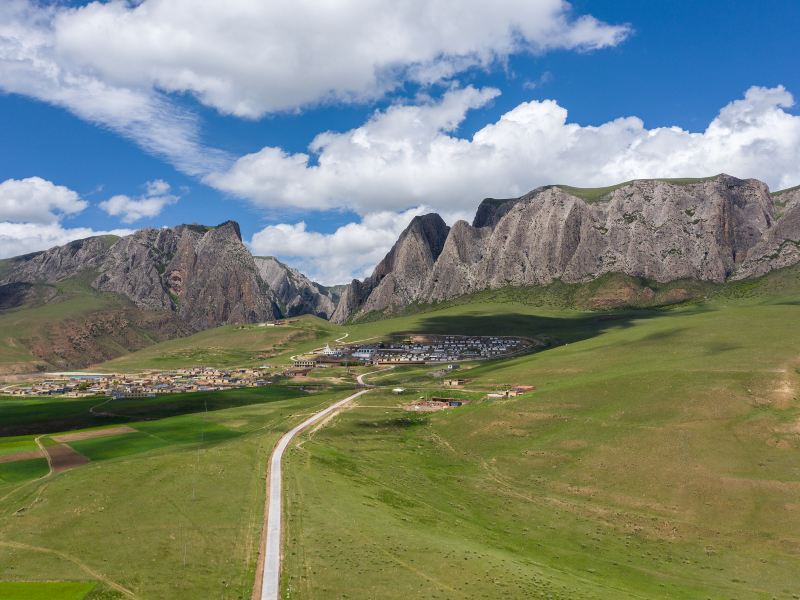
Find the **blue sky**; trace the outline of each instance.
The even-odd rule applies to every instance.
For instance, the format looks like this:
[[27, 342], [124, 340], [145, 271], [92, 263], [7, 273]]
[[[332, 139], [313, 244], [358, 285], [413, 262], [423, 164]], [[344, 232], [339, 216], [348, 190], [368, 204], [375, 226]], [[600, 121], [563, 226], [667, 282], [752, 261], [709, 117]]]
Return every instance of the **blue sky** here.
[[[224, 3], [153, 0], [136, 3], [38, 2], [10, 0], [0, 8], [0, 233], [0, 255], [9, 256], [101, 231], [236, 219], [254, 252], [276, 254], [328, 284], [363, 275], [382, 255], [414, 213], [437, 209], [449, 220], [469, 217], [483, 196], [515, 195], [547, 182], [599, 186], [634, 177], [712, 174], [723, 170], [737, 176], [764, 178], [773, 188], [800, 184], [800, 119], [791, 94], [800, 94], [799, 2], [615, 1], [508, 0], [483, 16], [480, 2], [435, 2], [435, 8], [394, 15], [391, 3], [374, 2], [368, 11], [356, 2], [333, 3], [324, 20], [310, 3], [296, 2], [296, 12], [249, 0]], [[199, 14], [197, 30], [174, 32], [186, 9]], [[266, 48], [276, 23], [289, 23], [287, 37]], [[335, 132], [312, 151], [308, 149], [319, 133]], [[171, 40], [188, 35], [188, 53]], [[173, 38], [151, 37], [166, 28]]]

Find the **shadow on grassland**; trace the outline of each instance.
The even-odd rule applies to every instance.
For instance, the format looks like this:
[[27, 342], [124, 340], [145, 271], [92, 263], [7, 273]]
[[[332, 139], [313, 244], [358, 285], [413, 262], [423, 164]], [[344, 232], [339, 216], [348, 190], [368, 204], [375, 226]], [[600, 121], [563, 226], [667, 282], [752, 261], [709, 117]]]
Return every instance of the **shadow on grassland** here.
[[405, 334], [414, 333], [476, 335], [498, 335], [536, 338], [545, 342], [548, 347], [589, 339], [610, 331], [632, 327], [635, 321], [654, 318], [668, 318], [674, 315], [685, 316], [709, 311], [707, 307], [697, 306], [690, 309], [683, 309], [679, 313], [661, 310], [644, 310], [577, 314], [560, 317], [535, 315], [521, 313], [483, 314], [479, 312], [455, 315], [433, 315], [422, 319], [412, 329], [400, 332]]

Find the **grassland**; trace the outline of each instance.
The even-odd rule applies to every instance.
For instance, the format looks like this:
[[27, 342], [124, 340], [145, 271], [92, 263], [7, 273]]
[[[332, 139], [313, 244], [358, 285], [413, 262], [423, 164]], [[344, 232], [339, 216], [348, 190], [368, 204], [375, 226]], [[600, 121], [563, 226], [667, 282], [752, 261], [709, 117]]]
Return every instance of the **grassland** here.
[[204, 331], [191, 336], [163, 342], [100, 364], [92, 368], [101, 371], [133, 371], [145, 369], [165, 369], [196, 366], [227, 367], [234, 366], [252, 366], [275, 362], [287, 362], [290, 354], [311, 349], [319, 345], [321, 340], [330, 338], [330, 332], [338, 331], [336, 327], [317, 317], [308, 316], [292, 320], [293, 323], [277, 327], [268, 327], [256, 325], [227, 325]]
[[0, 582], [0, 597], [4, 600], [85, 600], [90, 593], [97, 587], [96, 583], [88, 582]]
[[[800, 343], [800, 281], [793, 271], [784, 271], [769, 279], [725, 288], [707, 301], [666, 310], [604, 314], [540, 309], [523, 303], [472, 304], [351, 327], [354, 337], [391, 329], [535, 334], [543, 332], [561, 344], [538, 354], [478, 365], [467, 372], [477, 387], [535, 384], [537, 391], [503, 401], [483, 401], [427, 416], [399, 410], [400, 398], [377, 391], [357, 400], [361, 407], [346, 412], [287, 453], [287, 539], [284, 590], [285, 598], [796, 598], [800, 551]], [[436, 381], [415, 367], [383, 375], [388, 384], [404, 382], [420, 394]]]
[[[91, 459], [89, 464], [46, 477], [47, 467], [11, 481], [0, 480], [0, 576], [0, 597], [9, 590], [22, 589], [23, 598], [108, 600], [123, 598], [125, 589], [139, 598], [195, 599], [200, 598], [249, 598], [252, 585], [263, 509], [266, 458], [277, 437], [306, 414], [340, 397], [338, 392], [309, 395], [286, 389], [283, 393], [257, 389], [262, 398], [224, 394], [222, 400], [210, 398], [196, 402], [187, 414], [186, 405], [154, 404], [136, 409], [146, 410], [147, 421], [126, 420], [136, 432], [70, 442], [70, 446]], [[63, 595], [48, 594], [46, 581], [89, 582], [73, 589], [65, 584]], [[8, 447], [25, 447], [27, 437], [17, 437]], [[86, 596], [86, 585], [98, 587]], [[31, 404], [31, 412], [39, 412], [41, 406]], [[44, 436], [45, 445], [55, 442]]]
[[[0, 368], [5, 372], [30, 372], [56, 366], [58, 357], [54, 355], [47, 359], [34, 353], [31, 347], [36, 346], [47, 350], [42, 352], [44, 356], [52, 350], [50, 340], [55, 329], [67, 322], [71, 322], [75, 328], [98, 313], [108, 311], [123, 311], [131, 309], [131, 304], [121, 297], [113, 294], [99, 292], [88, 285], [94, 275], [88, 272], [52, 285], [40, 285], [38, 293], [42, 298], [47, 298], [49, 302], [0, 311]], [[99, 349], [114, 354], [126, 351], [110, 336], [100, 336], [95, 340]], [[143, 343], [153, 343], [145, 331], [132, 330], [130, 338], [138, 337]]]
[[[286, 467], [287, 521], [283, 585], [285, 598], [794, 598], [800, 557], [800, 400], [800, 276], [786, 269], [760, 281], [698, 288], [691, 301], [672, 307], [599, 312], [574, 309], [576, 294], [592, 292], [558, 284], [547, 290], [498, 290], [432, 307], [417, 307], [402, 317], [340, 326], [302, 318], [287, 340], [258, 338], [265, 329], [219, 329], [184, 345], [158, 346], [126, 357], [128, 368], [180, 363], [190, 348], [236, 348], [238, 337], [249, 353], [274, 348], [273, 364], [348, 333], [348, 342], [407, 332], [526, 335], [543, 340], [545, 350], [509, 360], [464, 364], [460, 373], [471, 380], [466, 390], [443, 390], [431, 367], [405, 367], [372, 377], [376, 383], [409, 388], [401, 397], [377, 390], [288, 450]], [[313, 395], [278, 388], [114, 403], [102, 407], [118, 417], [92, 418], [85, 400], [0, 401], [0, 420], [15, 437], [0, 438], [0, 454], [30, 450], [34, 436], [69, 429], [123, 422], [137, 431], [69, 443], [92, 462], [49, 477], [41, 459], [0, 480], [0, 574], [12, 581], [93, 581], [99, 586], [88, 598], [119, 598], [118, 585], [143, 598], [249, 598], [261, 513], [266, 456], [281, 432], [313, 410], [342, 397], [343, 390]], [[430, 414], [405, 412], [400, 405], [433, 393], [470, 399], [462, 408]], [[535, 384], [536, 391], [508, 400], [486, 400], [484, 391], [512, 384]]]

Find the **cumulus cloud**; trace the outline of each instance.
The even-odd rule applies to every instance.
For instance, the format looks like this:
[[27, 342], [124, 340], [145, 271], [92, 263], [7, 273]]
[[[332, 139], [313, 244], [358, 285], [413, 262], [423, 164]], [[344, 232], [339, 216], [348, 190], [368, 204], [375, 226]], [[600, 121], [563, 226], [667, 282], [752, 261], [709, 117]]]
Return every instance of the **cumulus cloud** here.
[[[229, 171], [207, 177], [206, 182], [265, 207], [297, 207], [303, 209], [349, 208], [364, 216], [362, 222], [350, 224], [327, 236], [307, 230], [304, 223], [272, 225], [253, 237], [253, 245], [287, 258], [297, 256], [306, 268], [330, 282], [363, 275], [368, 266], [376, 264], [417, 209], [407, 209], [424, 204], [444, 213], [470, 215], [483, 197], [514, 197], [543, 184], [560, 183], [589, 187], [602, 186], [636, 178], [704, 176], [724, 172], [743, 177], [757, 177], [778, 189], [800, 184], [800, 117], [788, 112], [795, 102], [791, 94], [780, 86], [773, 88], [751, 87], [742, 98], [727, 104], [701, 133], [675, 127], [647, 129], [638, 117], [622, 117], [594, 127], [569, 122], [567, 110], [552, 100], [524, 102], [465, 140], [452, 134], [469, 110], [483, 105], [497, 95], [497, 91], [466, 88], [449, 92], [438, 102], [392, 107], [376, 114], [360, 127], [343, 133], [323, 133], [312, 142], [309, 154], [289, 154], [271, 147], [241, 158]], [[374, 215], [393, 226], [373, 227]]]
[[385, 210], [400, 211], [423, 203], [445, 211], [473, 209], [483, 196], [516, 196], [542, 184], [563, 183], [580, 186], [603, 186], [634, 178], [703, 176], [720, 172], [763, 179], [776, 189], [800, 183], [800, 118], [787, 110], [795, 103], [791, 94], [781, 86], [773, 88], [751, 87], [744, 97], [725, 106], [703, 132], [690, 132], [678, 127], [646, 128], [638, 117], [622, 117], [593, 127], [568, 122], [568, 111], [553, 100], [523, 102], [474, 134], [470, 140], [461, 138], [452, 133], [470, 110], [483, 105], [497, 95], [497, 90], [466, 88], [450, 91], [439, 102], [393, 107], [376, 114], [360, 127], [341, 133], [322, 133], [312, 142], [309, 154], [288, 154], [273, 146], [240, 158], [229, 170], [207, 176], [206, 183], [266, 207], [291, 206], [306, 209], [347, 208], [364, 215]]
[[150, 0], [94, 2], [74, 8], [60, 2], [47, 4], [33, 0], [4, 0], [0, 5], [0, 90], [25, 95], [59, 106], [131, 139], [150, 152], [165, 157], [184, 172], [195, 175], [222, 169], [231, 157], [202, 143], [197, 114], [175, 102], [176, 94], [191, 94], [200, 102], [224, 114], [253, 118], [277, 111], [291, 111], [324, 102], [360, 102], [378, 97], [410, 80], [426, 85], [441, 82], [475, 66], [488, 67], [514, 53], [567, 49], [586, 51], [616, 45], [630, 33], [627, 25], [608, 25], [588, 15], [575, 15], [565, 0], [500, 0], [490, 4], [476, 0], [412, 0], [401, 3], [385, 0], [347, 0], [323, 4], [310, 0], [287, 2], [256, 0]]
[[151, 87], [170, 92], [190, 92], [205, 104], [220, 111], [243, 117], [257, 117], [269, 112], [293, 109], [326, 100], [354, 101], [377, 97], [406, 79], [431, 84], [475, 66], [485, 66], [519, 52], [542, 52], [554, 49], [593, 50], [619, 44], [629, 33], [628, 25], [608, 25], [588, 15], [573, 15], [569, 4], [562, 0], [497, 0], [491, 3], [474, 0], [410, 0], [400, 3], [389, 0], [344, 0], [322, 4], [313, 0], [287, 2], [256, 0], [145, 0], [137, 3], [97, 2], [76, 9], [60, 11], [55, 23], [55, 45], [60, 55], [99, 74], [104, 81], [132, 87]]
[[0, 222], [0, 258], [5, 258], [47, 249], [55, 246], [62, 245], [74, 240], [99, 235], [109, 234], [123, 236], [133, 232], [127, 229], [117, 229], [109, 231], [98, 231], [83, 227], [67, 228], [58, 223], [41, 224], [35, 223], [18, 223]]
[[[308, 231], [305, 222], [271, 225], [254, 234], [248, 245], [255, 255], [273, 255], [282, 257], [315, 280], [327, 285], [349, 282], [352, 278], [366, 276], [388, 251], [414, 216], [430, 212], [429, 208], [421, 206], [398, 213], [383, 211], [370, 214], [359, 222], [346, 224], [330, 234]], [[452, 220], [466, 216], [461, 214], [445, 215]]]
[[58, 222], [63, 216], [76, 214], [84, 210], [88, 205], [76, 192], [66, 187], [54, 184], [39, 177], [31, 177], [19, 180], [9, 179], [0, 183], [0, 221], [20, 223], [25, 222], [40, 224], [50, 224]]
[[178, 202], [180, 196], [170, 193], [171, 188], [169, 184], [162, 180], [154, 180], [145, 185], [145, 193], [137, 197], [132, 197], [125, 195], [116, 195], [99, 204], [100, 208], [110, 215], [115, 216], [120, 216], [123, 223], [132, 223], [143, 218], [158, 216], [165, 206]]
[[48, 6], [26, 0], [4, 0], [0, 5], [0, 91], [28, 96], [66, 109], [83, 119], [110, 129], [133, 140], [148, 151], [168, 159], [179, 168], [190, 174], [199, 174], [226, 165], [230, 158], [221, 151], [203, 147], [200, 141], [199, 124], [196, 115], [179, 107], [164, 94], [149, 87], [126, 86], [101, 76], [81, 64], [68, 60], [57, 46], [56, 23], [66, 9], [54, 5]]
[[130, 233], [130, 230], [97, 231], [84, 227], [66, 228], [60, 223], [63, 218], [79, 214], [88, 206], [87, 202], [81, 199], [78, 193], [66, 187], [58, 185], [39, 177], [32, 177], [20, 180], [9, 179], [0, 183], [0, 259], [45, 249], [77, 239], [108, 233], [123, 235]]

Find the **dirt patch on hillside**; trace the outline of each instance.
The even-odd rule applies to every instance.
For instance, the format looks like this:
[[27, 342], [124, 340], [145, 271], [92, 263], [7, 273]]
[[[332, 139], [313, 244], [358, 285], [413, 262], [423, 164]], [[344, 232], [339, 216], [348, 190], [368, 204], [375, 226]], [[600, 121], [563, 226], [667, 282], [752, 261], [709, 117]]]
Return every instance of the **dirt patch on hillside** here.
[[27, 451], [8, 454], [0, 455], [0, 464], [25, 460], [41, 458], [42, 454], [37, 450], [32, 451]]
[[89, 463], [89, 458], [79, 453], [67, 445], [60, 444], [55, 446], [45, 446], [45, 450], [49, 456], [50, 462], [53, 472], [59, 472]]
[[124, 425], [114, 427], [96, 430], [72, 433], [52, 436], [52, 439], [58, 442], [70, 442], [96, 438], [99, 437], [111, 436], [137, 432], [136, 429]]

